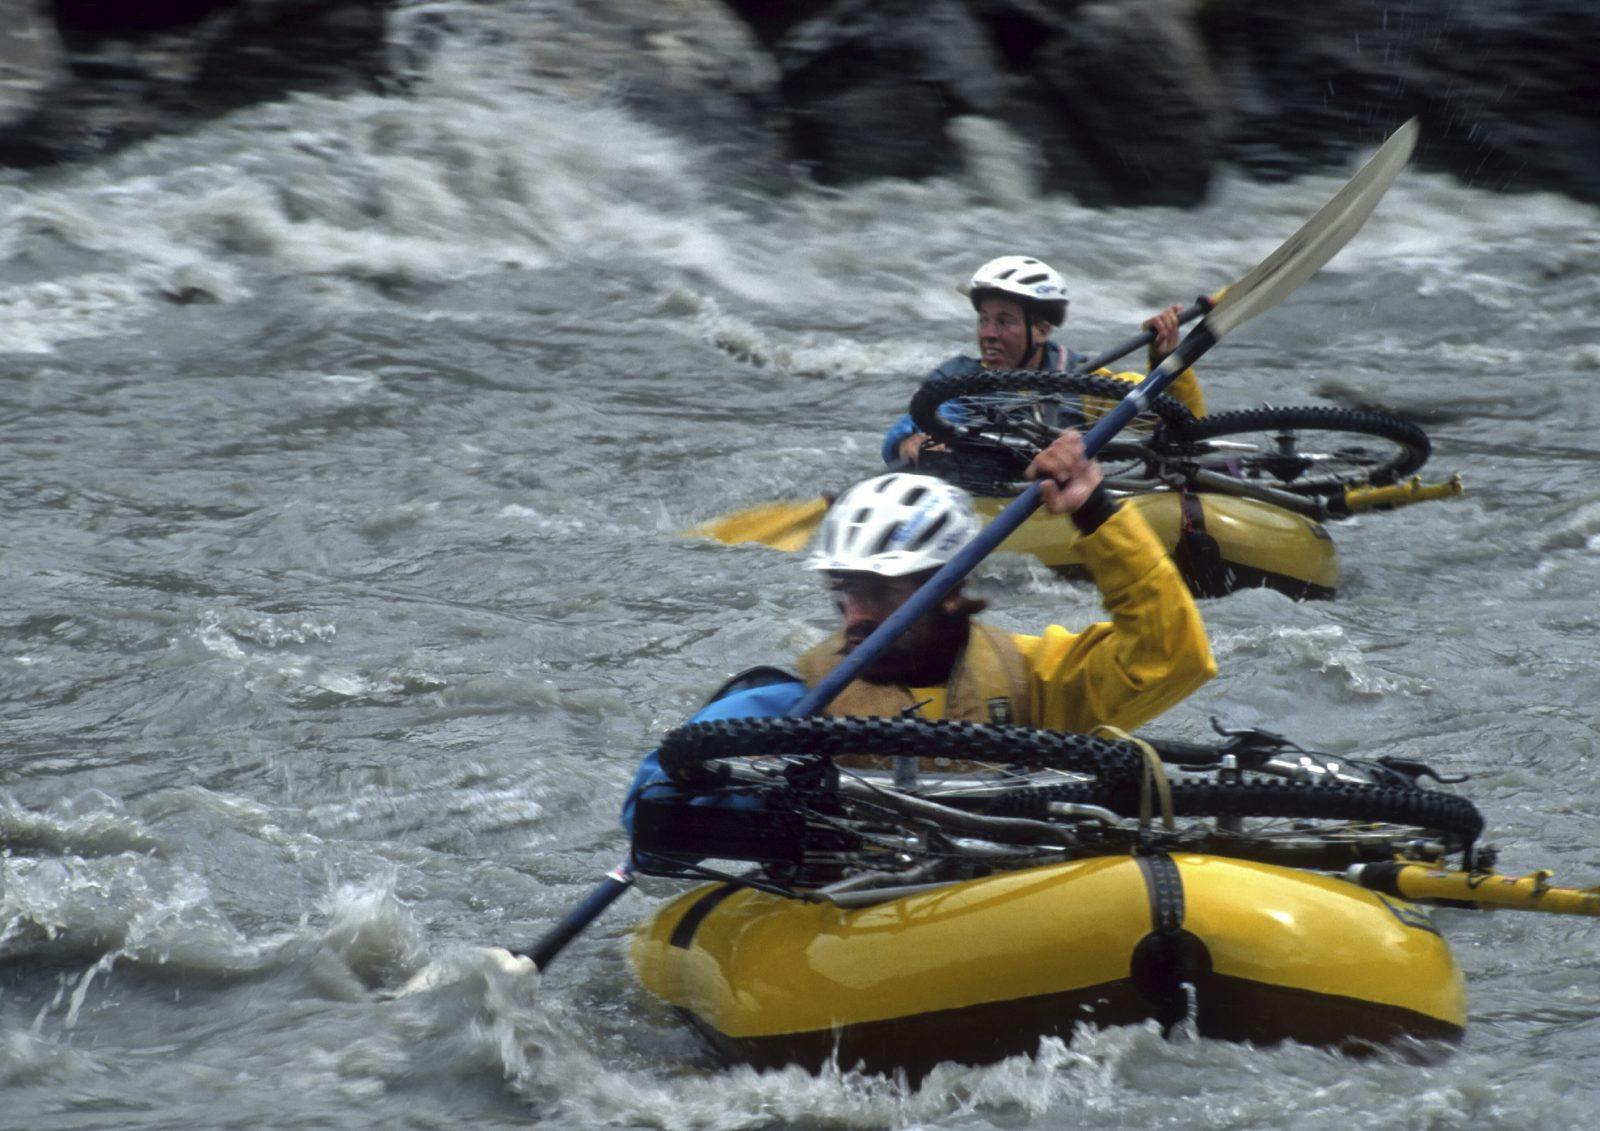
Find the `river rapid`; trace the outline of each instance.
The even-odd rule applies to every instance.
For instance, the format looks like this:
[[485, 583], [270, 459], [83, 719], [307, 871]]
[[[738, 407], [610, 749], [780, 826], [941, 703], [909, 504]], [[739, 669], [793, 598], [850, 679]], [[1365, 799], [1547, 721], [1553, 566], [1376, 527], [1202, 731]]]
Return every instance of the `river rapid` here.
[[[646, 127], [610, 102], [555, 99], [511, 65], [444, 52], [406, 95], [291, 99], [83, 166], [0, 180], [0, 595], [0, 1078], [8, 1127], [325, 1126], [1499, 1128], [1587, 1126], [1600, 1099], [1600, 935], [1590, 921], [1439, 911], [1468, 982], [1471, 1022], [1463, 1044], [1423, 1062], [1103, 1031], [986, 1068], [943, 1067], [922, 1083], [717, 1067], [673, 1014], [641, 993], [626, 962], [627, 933], [675, 884], [645, 880], [536, 980], [483, 968], [473, 948], [534, 940], [626, 852], [616, 812], [638, 757], [734, 670], [787, 660], [830, 626], [830, 604], [795, 556], [678, 537], [692, 523], [769, 498], [803, 499], [874, 472], [879, 437], [927, 368], [964, 345], [971, 321], [952, 285], [990, 255], [1027, 250], [1063, 267], [1074, 296], [1067, 337], [1088, 353], [1128, 336], [1148, 312], [1233, 280], [1297, 227], [1349, 171], [1266, 185], [1225, 175], [1200, 209], [1091, 211], [1037, 181], [1028, 147], [992, 123], [963, 123], [972, 175], [771, 197], [723, 183], [715, 157]], [[1270, 728], [1332, 753], [1412, 757], [1465, 774], [1509, 873], [1546, 867], [1568, 883], [1600, 884], [1597, 559], [1600, 548], [1600, 214], [1554, 195], [1505, 196], [1406, 171], [1356, 241], [1281, 307], [1240, 329], [1201, 363], [1212, 409], [1309, 402], [1386, 405], [1421, 422], [1435, 442], [1427, 477], [1463, 474], [1467, 496], [1331, 525], [1345, 573], [1337, 600], [1300, 603], [1260, 590], [1201, 603], [1222, 674], [1149, 731], [1198, 739], [1211, 719]], [[1095, 592], [1004, 556], [975, 574], [996, 622], [1020, 631], [1096, 618]], [[439, 990], [390, 1000], [389, 992], [432, 962], [462, 975]]]

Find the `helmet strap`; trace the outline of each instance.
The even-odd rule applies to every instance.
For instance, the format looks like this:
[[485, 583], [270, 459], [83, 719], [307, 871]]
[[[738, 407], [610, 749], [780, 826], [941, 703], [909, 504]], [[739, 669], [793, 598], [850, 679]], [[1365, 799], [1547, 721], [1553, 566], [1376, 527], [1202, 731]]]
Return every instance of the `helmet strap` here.
[[[1025, 330], [1024, 349], [1021, 359], [1021, 367], [1042, 369], [1045, 365], [1044, 349], [1047, 339], [1042, 337], [1035, 343], [1032, 331], [1034, 320], [1028, 313], [1025, 317]], [[1040, 353], [1039, 362], [1037, 366], [1030, 365], [1036, 347]]]

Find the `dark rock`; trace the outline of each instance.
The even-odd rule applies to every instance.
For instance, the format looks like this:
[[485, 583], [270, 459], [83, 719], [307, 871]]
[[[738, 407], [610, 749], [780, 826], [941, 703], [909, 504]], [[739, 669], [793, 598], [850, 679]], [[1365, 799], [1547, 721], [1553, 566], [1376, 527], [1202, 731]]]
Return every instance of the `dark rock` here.
[[386, 53], [386, 12], [393, 0], [249, 0], [236, 9], [223, 34], [211, 39], [196, 68], [192, 94], [206, 115], [280, 97], [295, 90], [324, 92], [374, 88], [389, 69]]
[[837, 0], [728, 0], [728, 7], [748, 24], [763, 44], [770, 47], [797, 24], [824, 13]]
[[772, 47], [781, 70], [784, 102], [791, 117], [794, 153], [823, 183], [843, 183], [881, 176], [921, 177], [958, 168], [959, 153], [946, 134], [952, 116], [975, 110], [1001, 114], [1009, 103], [999, 61], [970, 12], [957, 0], [844, 0], [812, 18], [794, 22]]
[[1271, 0], [1218, 0], [1206, 9], [1206, 31], [1238, 117], [1228, 143], [1230, 156], [1259, 175], [1284, 175], [1341, 158], [1353, 146], [1373, 145], [1407, 117], [1418, 115], [1424, 128], [1417, 159], [1422, 166], [1452, 171], [1468, 183], [1496, 189], [1556, 188], [1584, 200], [1600, 202], [1600, 9], [1587, 0], [1405, 0], [1321, 0], [1315, 5], [1287, 5]]
[[[0, 128], [8, 137], [16, 124], [27, 120], [39, 110], [46, 94], [66, 81], [68, 75], [64, 48], [44, 0], [11, 0], [0, 28]], [[6, 144], [0, 140], [0, 154]]]
[[0, 144], [0, 163], [25, 166], [91, 157], [144, 137], [183, 129], [218, 114], [297, 91], [335, 92], [372, 86], [386, 70], [385, 14], [393, 0], [174, 0], [161, 4], [126, 4], [100, 0], [58, 0], [53, 8], [64, 47], [65, 75], [25, 115], [15, 118]]
[[196, 24], [220, 8], [233, 6], [236, 0], [164, 0], [160, 2], [130, 3], [125, 0], [52, 0], [54, 18], [64, 40], [72, 50], [82, 50], [103, 37], [125, 37]]
[[1219, 150], [1218, 95], [1187, 0], [1135, 0], [1123, 3], [1049, 3], [1033, 0], [838, 0], [829, 5], [809, 5], [807, 16], [778, 20], [765, 4], [749, 4], [783, 72], [782, 89], [791, 120], [795, 153], [823, 183], [845, 183], [878, 176], [921, 176], [952, 171], [962, 158], [948, 131], [953, 117], [974, 114], [997, 118], [1040, 147], [1051, 183], [1089, 203], [1191, 203], [1203, 195], [1212, 159]]
[[[529, 80], [583, 97], [619, 98], [641, 117], [707, 148], [726, 178], [781, 189], [796, 161], [824, 184], [952, 172], [964, 158], [965, 118], [998, 120], [1038, 150], [1048, 186], [1091, 204], [1189, 204], [1201, 199], [1218, 160], [1233, 160], [1257, 176], [1279, 177], [1346, 159], [1352, 149], [1373, 146], [1409, 115], [1424, 121], [1418, 162], [1492, 189], [1552, 188], [1600, 202], [1600, 6], [1585, 0], [1317, 0], [893, 0], [561, 0], [463, 0], [441, 5], [392, 0], [0, 0], [0, 163], [25, 166], [95, 156], [131, 140], [184, 128], [231, 109], [298, 91], [401, 90], [435, 47], [487, 22], [526, 55]], [[985, 169], [990, 184], [1000, 185], [1005, 170]]]
[[1040, 112], [1034, 119], [1053, 184], [1089, 203], [1188, 205], [1202, 200], [1218, 155], [1225, 118], [1220, 86], [1213, 75], [1190, 0], [1111, 0], [1076, 4], [1044, 3], [1037, 0], [975, 0], [974, 6], [1008, 56], [1008, 64], [1025, 76], [1025, 88]]

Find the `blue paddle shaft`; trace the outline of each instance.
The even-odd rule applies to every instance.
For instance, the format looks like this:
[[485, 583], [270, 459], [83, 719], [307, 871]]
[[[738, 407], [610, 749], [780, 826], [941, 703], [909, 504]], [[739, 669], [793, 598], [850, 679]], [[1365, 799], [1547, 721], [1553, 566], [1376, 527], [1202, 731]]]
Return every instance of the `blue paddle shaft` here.
[[612, 903], [633, 885], [635, 879], [631, 863], [625, 861], [613, 870], [575, 907], [554, 927], [549, 930], [533, 945], [519, 952], [529, 958], [538, 970], [543, 970], [547, 964]]
[[[937, 604], [1038, 508], [1041, 502], [1040, 486], [1036, 481], [1027, 488], [854, 649], [792, 708], [789, 714], [798, 716], [818, 713], [917, 620]], [[1203, 321], [1183, 339], [1179, 346], [1086, 434], [1084, 441], [1085, 454], [1090, 459], [1190, 365], [1217, 341]]]

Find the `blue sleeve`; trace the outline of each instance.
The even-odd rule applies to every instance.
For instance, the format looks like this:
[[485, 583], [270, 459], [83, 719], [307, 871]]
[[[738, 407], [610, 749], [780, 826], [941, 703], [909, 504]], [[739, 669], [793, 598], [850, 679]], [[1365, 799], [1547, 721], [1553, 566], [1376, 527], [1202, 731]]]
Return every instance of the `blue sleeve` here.
[[[917, 433], [918, 429], [909, 412], [900, 416], [885, 434], [881, 448], [881, 458], [886, 465], [894, 466], [900, 463], [899, 446], [906, 438]], [[947, 360], [933, 370], [923, 379], [924, 383], [933, 378], [981, 368], [969, 358], [958, 356]], [[939, 407], [940, 418], [955, 424], [963, 424], [965, 415], [955, 402], [947, 402]]]
[[899, 459], [899, 446], [907, 438], [917, 431], [909, 412], [897, 419], [886, 433], [882, 442], [881, 455], [883, 462], [887, 465], [897, 463]]
[[[727, 718], [780, 716], [787, 714], [806, 692], [802, 682], [795, 680], [750, 688], [733, 693], [707, 704], [688, 721], [695, 722]], [[621, 815], [622, 825], [632, 836], [634, 808], [643, 789], [654, 786], [670, 788], [671, 780], [659, 765], [658, 751], [652, 750], [642, 760], [626, 796]], [[749, 804], [751, 799], [719, 794], [718, 801], [737, 805], [741, 802]]]

